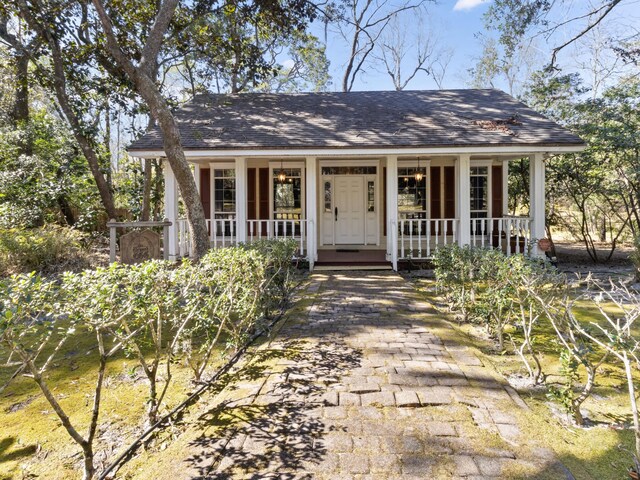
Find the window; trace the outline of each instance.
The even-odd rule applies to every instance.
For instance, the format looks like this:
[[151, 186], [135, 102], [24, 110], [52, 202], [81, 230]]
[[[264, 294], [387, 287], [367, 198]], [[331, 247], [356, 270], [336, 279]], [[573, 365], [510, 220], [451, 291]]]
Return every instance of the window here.
[[426, 171], [426, 167], [421, 167], [420, 170], [424, 177], [419, 182], [415, 180], [415, 175], [418, 171], [418, 167], [398, 167], [398, 209], [399, 219], [415, 219], [426, 218], [427, 204], [427, 191], [426, 187], [427, 183]]
[[377, 170], [376, 166], [364, 166], [344, 167], [334, 166], [326, 167], [326, 166], [321, 168], [321, 174], [324, 175], [375, 175]]
[[332, 209], [332, 185], [330, 181], [325, 181], [324, 184], [324, 212], [327, 213], [331, 213]]
[[367, 184], [367, 212], [375, 212], [375, 186], [374, 181], [368, 181]]
[[234, 169], [214, 169], [214, 218], [219, 219], [227, 219], [234, 218], [236, 213], [236, 182]]
[[274, 219], [279, 220], [298, 220], [302, 218], [302, 177], [301, 168], [285, 168], [284, 170], [286, 177], [283, 183], [278, 178], [281, 169], [273, 169], [273, 207]]
[[488, 218], [488, 167], [483, 166], [481, 167], [471, 167], [470, 172], [470, 204], [470, 212], [471, 218]]

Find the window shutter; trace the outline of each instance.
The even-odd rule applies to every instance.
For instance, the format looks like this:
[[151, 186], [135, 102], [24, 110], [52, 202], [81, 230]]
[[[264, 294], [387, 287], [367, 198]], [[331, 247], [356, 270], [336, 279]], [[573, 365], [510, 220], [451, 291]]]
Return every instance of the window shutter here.
[[211, 170], [208, 168], [200, 168], [200, 196], [202, 205], [204, 210], [205, 218], [210, 220], [211, 216]]
[[503, 171], [502, 166], [492, 166], [492, 210], [491, 215], [495, 218], [499, 218], [503, 216], [503, 193], [502, 189], [503, 175]]
[[268, 168], [260, 168], [259, 171], [259, 219], [269, 219], [269, 191], [270, 187], [269, 170]]
[[451, 166], [446, 166], [444, 169], [444, 214], [445, 218], [455, 218], [456, 214], [455, 175], [455, 167]]
[[247, 171], [247, 219], [252, 220], [256, 219], [257, 208], [256, 187], [256, 168], [248, 168]]
[[431, 201], [430, 218], [437, 219], [442, 217], [441, 208], [442, 204], [441, 199], [441, 167], [430, 167], [430, 179]]

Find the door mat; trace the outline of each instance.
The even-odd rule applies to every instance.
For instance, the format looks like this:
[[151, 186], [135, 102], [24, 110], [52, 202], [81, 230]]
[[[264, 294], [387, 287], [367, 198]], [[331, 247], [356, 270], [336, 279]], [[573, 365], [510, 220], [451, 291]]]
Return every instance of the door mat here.
[[357, 249], [336, 249], [335, 251], [339, 253], [358, 253], [361, 252]]

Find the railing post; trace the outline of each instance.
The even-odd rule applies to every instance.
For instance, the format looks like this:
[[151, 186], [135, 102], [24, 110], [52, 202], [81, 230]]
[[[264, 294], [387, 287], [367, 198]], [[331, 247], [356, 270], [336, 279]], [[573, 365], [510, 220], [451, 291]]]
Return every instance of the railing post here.
[[[110, 263], [114, 263], [116, 260], [116, 227], [112, 226], [109, 227], [110, 231]], [[112, 219], [111, 218], [110, 223], [116, 222], [116, 219]]]
[[163, 169], [165, 184], [165, 195], [164, 199], [165, 209], [165, 218], [172, 224], [169, 228], [169, 240], [162, 246], [167, 252], [168, 260], [176, 260], [178, 256], [178, 227], [177, 223], [178, 215], [178, 189], [176, 179], [168, 161], [164, 160], [163, 165]]
[[[170, 228], [171, 225], [167, 226], [168, 225], [163, 225], [163, 259], [165, 260], [169, 260], [169, 254], [168, 250], [164, 246], [168, 245], [169, 242]], [[163, 221], [164, 222], [169, 222], [168, 218], [165, 217]]]
[[534, 155], [530, 156], [530, 207], [531, 229], [530, 233], [531, 239], [531, 255], [534, 256], [544, 257], [545, 253], [538, 248], [537, 241], [545, 237], [545, 166], [543, 154], [537, 153]]

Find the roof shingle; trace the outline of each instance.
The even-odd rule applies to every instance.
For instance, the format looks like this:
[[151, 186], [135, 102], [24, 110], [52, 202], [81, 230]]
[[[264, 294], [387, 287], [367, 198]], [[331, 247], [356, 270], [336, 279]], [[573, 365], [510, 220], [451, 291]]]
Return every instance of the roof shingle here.
[[[332, 93], [266, 94], [262, 93], [230, 94], [205, 94], [197, 96], [175, 112], [185, 150], [355, 148], [473, 146], [575, 146], [585, 144], [580, 138], [500, 90], [467, 89], [462, 90], [404, 91], [383, 91]], [[130, 152], [163, 149], [161, 131], [156, 127], [128, 146]]]

